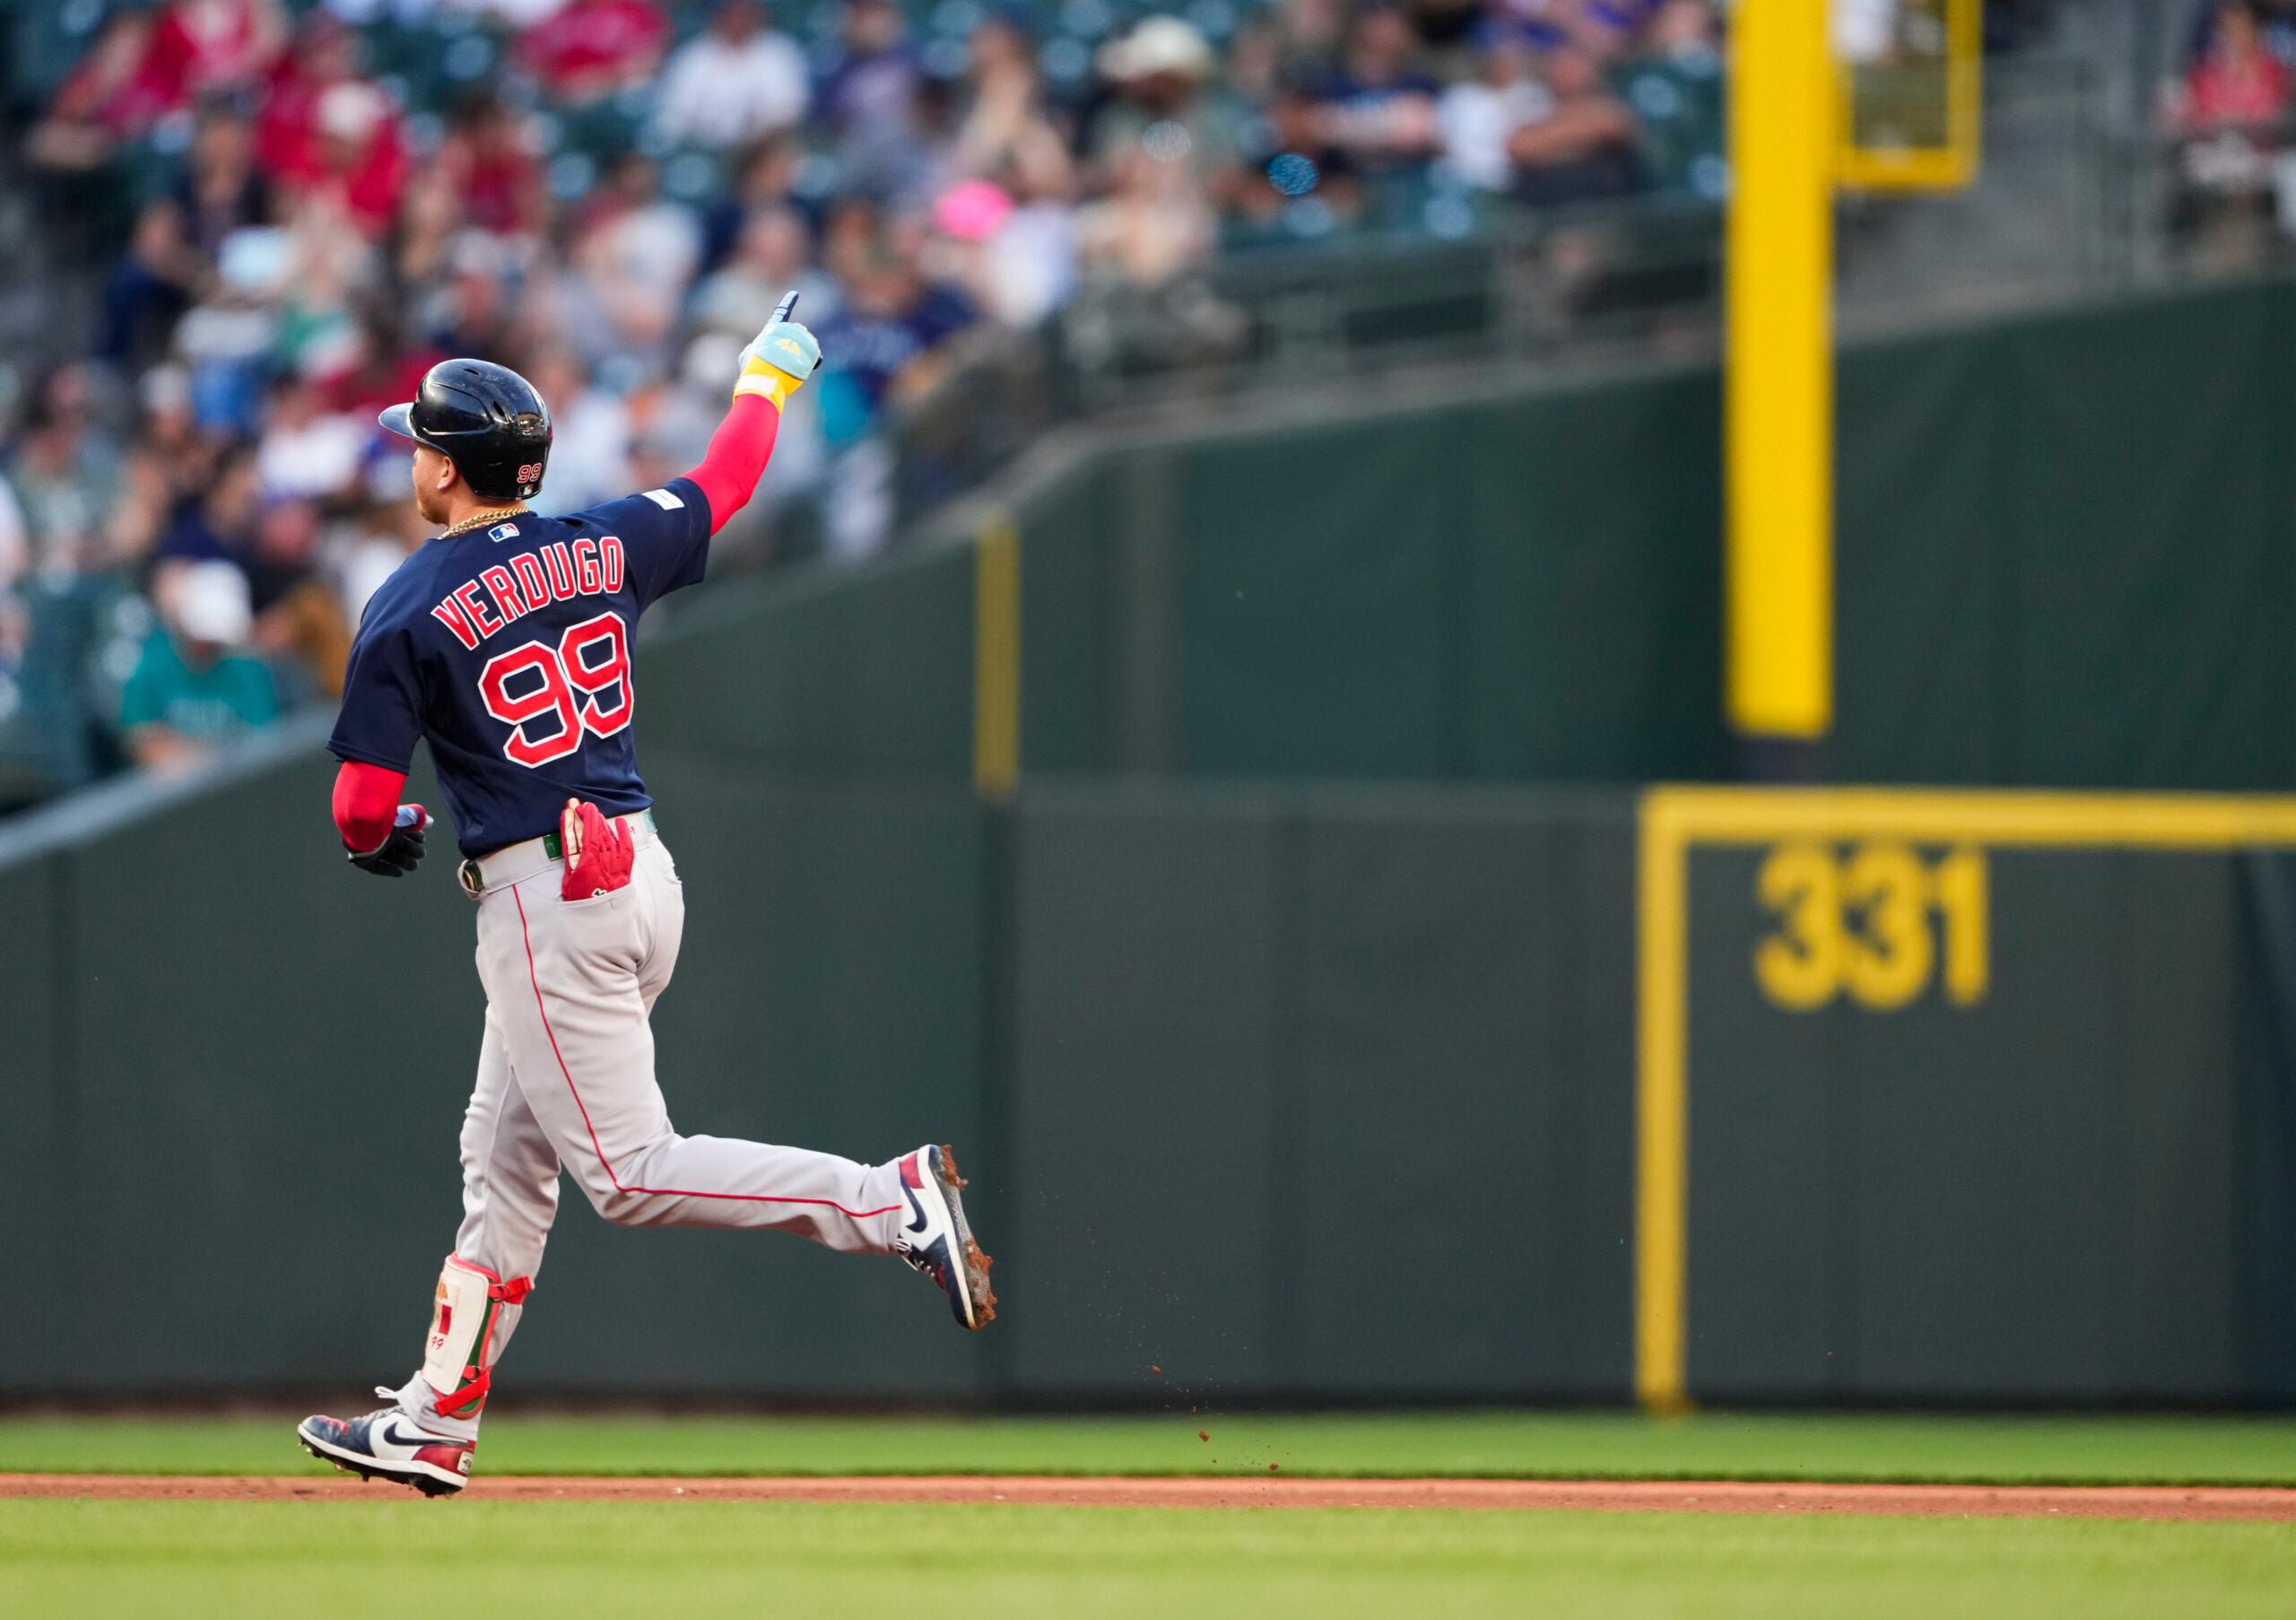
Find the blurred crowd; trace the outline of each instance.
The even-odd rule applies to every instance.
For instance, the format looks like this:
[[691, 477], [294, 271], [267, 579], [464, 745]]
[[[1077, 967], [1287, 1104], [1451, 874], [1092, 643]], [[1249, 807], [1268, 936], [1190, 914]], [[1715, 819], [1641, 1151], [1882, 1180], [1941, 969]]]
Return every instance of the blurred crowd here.
[[2210, 0], [2196, 9], [2177, 75], [2163, 88], [2161, 120], [2176, 138], [2175, 223], [2205, 261], [2226, 269], [2253, 266], [2272, 257], [2296, 230], [2296, 0]]
[[892, 523], [885, 422], [996, 333], [1040, 327], [1163, 364], [1221, 353], [1240, 335], [1205, 274], [1219, 253], [1372, 231], [1466, 235], [1492, 207], [1591, 203], [1659, 187], [1720, 192], [1716, 18], [1709, 0], [1205, 0], [1161, 14], [1075, 0], [1042, 12], [950, 0], [917, 13], [886, 0], [826, 0], [785, 13], [755, 0], [341, 0], [296, 8], [271, 0], [73, 1], [85, 48], [20, 146], [57, 231], [81, 233], [101, 268], [100, 321], [69, 361], [17, 374], [0, 482], [0, 807], [79, 783], [125, 762], [170, 766], [339, 688], [351, 629], [369, 592], [424, 535], [406, 495], [406, 456], [373, 424], [441, 356], [480, 355], [525, 370], [552, 404], [558, 436], [542, 507], [568, 510], [668, 476], [697, 460], [724, 405], [741, 347], [792, 287], [828, 358], [818, 385], [798, 396], [758, 502], [722, 543], [735, 554], [867, 556]]

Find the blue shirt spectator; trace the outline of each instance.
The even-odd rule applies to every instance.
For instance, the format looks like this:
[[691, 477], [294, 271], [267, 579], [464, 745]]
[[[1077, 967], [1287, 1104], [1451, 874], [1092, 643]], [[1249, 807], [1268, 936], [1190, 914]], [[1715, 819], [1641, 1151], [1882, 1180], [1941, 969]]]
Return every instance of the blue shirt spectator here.
[[833, 443], [843, 443], [865, 430], [890, 397], [926, 384], [934, 353], [951, 337], [976, 323], [979, 316], [969, 299], [951, 287], [928, 284], [906, 266], [892, 266], [875, 275], [815, 330], [825, 353], [836, 355], [835, 370], [825, 374], [822, 404], [824, 431]]

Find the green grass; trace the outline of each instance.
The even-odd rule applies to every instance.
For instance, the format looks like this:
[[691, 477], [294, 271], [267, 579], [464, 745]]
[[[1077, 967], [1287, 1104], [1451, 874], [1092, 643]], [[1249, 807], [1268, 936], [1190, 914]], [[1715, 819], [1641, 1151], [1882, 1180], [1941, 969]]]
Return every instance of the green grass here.
[[1011, 1619], [1185, 1616], [1193, 1620], [1485, 1616], [1768, 1617], [1923, 1616], [2239, 1620], [2287, 1614], [2296, 1588], [2296, 1526], [2041, 1520], [1870, 1520], [1445, 1511], [1175, 1511], [788, 1504], [423, 1503], [411, 1500], [369, 1503], [0, 1502], [0, 1612], [13, 1616], [394, 1616], [411, 1615], [789, 1616], [924, 1614]]
[[[1702, 1415], [1659, 1423], [1631, 1415], [1482, 1412], [1258, 1416], [1182, 1413], [1117, 1418], [918, 1418], [569, 1416], [500, 1410], [489, 1419], [479, 1459], [483, 1474], [1188, 1473], [1323, 1475], [1791, 1478], [2053, 1483], [2296, 1484], [2296, 1419], [2218, 1417], [1940, 1417], [1909, 1415]], [[292, 1445], [290, 1414], [258, 1417], [0, 1417], [0, 1471], [284, 1474], [321, 1469]]]

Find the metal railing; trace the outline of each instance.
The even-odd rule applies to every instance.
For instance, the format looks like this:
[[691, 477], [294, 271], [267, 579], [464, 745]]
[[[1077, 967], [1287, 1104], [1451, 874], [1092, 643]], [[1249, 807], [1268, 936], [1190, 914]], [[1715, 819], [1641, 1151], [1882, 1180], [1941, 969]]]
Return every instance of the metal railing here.
[[[1232, 255], [1193, 279], [1156, 291], [1089, 286], [1039, 331], [981, 338], [935, 392], [909, 405], [895, 426], [897, 507], [905, 518], [971, 486], [1056, 424], [1161, 405], [1176, 408], [1435, 365], [1581, 366], [1605, 359], [1651, 360], [1712, 353], [1719, 335], [1723, 207], [1673, 196], [1553, 211], [1500, 210], [1465, 240], [1389, 238]], [[2115, 118], [2112, 102], [2126, 89], [2082, 57], [2027, 57], [1987, 64], [1985, 155], [1977, 182], [1962, 192], [1926, 196], [1844, 194], [1838, 207], [1837, 308], [1842, 331], [1870, 332], [2296, 263], [2296, 127], [2245, 133], [2259, 153], [2238, 177], [2207, 162], [2208, 142]]]

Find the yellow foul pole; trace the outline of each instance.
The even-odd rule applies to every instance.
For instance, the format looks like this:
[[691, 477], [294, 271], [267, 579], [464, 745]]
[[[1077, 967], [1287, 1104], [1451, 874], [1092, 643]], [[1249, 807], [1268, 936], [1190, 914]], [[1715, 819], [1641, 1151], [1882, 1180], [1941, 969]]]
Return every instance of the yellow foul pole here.
[[1730, 726], [1743, 736], [1813, 741], [1827, 733], [1832, 719], [1832, 496], [1831, 237], [1835, 74], [1830, 56], [1826, 0], [1739, 0], [1733, 15], [1728, 109], [1731, 195], [1727, 218], [1726, 370], [1726, 705]]

